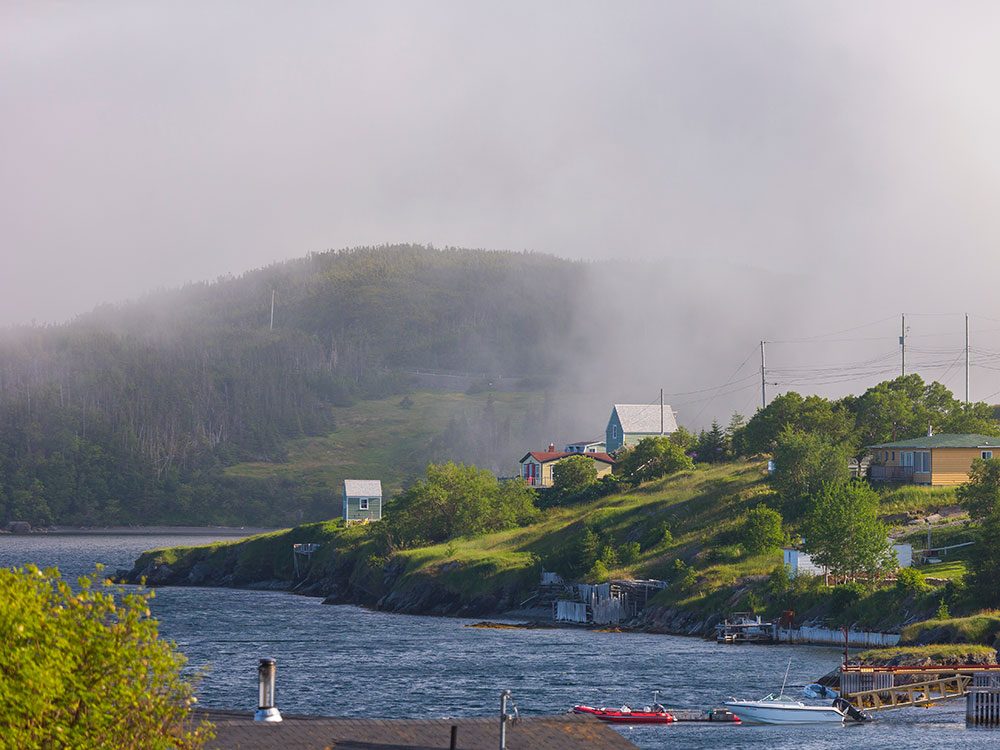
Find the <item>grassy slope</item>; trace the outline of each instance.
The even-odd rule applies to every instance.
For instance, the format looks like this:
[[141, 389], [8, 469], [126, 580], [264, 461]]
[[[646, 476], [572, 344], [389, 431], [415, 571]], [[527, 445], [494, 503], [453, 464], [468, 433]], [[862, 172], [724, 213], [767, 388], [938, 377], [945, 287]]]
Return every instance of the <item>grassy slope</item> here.
[[[445, 430], [450, 420], [470, 411], [478, 412], [486, 405], [487, 394], [468, 395], [456, 393], [419, 392], [410, 395], [413, 405], [408, 410], [399, 406], [401, 397], [370, 401], [360, 401], [353, 406], [332, 408], [338, 429], [328, 435], [294, 440], [287, 444], [288, 461], [280, 463], [253, 462], [237, 464], [226, 469], [229, 476], [291, 479], [308, 488], [339, 493], [343, 478], [381, 477], [386, 494], [399, 490], [405, 481], [423, 472], [431, 442]], [[541, 405], [542, 395], [535, 393], [493, 393], [498, 414], [522, 414], [535, 405]]]
[[[748, 585], [760, 588], [765, 577], [782, 563], [780, 550], [754, 556], [743, 555], [733, 543], [743, 512], [760, 502], [777, 500], [765, 479], [765, 466], [757, 461], [702, 467], [585, 504], [546, 510], [541, 521], [530, 526], [398, 553], [389, 561], [376, 559], [365, 545], [365, 530], [359, 527], [345, 530], [335, 523], [311, 524], [241, 542], [216, 544], [208, 554], [211, 565], [222, 565], [227, 558], [238, 573], [236, 582], [291, 577], [291, 542], [318, 541], [326, 545], [313, 561], [317, 572], [328, 572], [352, 559], [351, 580], [364, 590], [378, 591], [384, 565], [392, 564], [404, 570], [393, 586], [397, 591], [430, 580], [467, 599], [502, 588], [530, 588], [540, 566], [564, 556], [585, 524], [595, 529], [606, 543], [618, 545], [628, 541], [641, 541], [649, 529], [665, 521], [673, 532], [673, 542], [644, 550], [636, 563], [611, 572], [615, 575], [672, 579], [674, 560], [682, 559], [696, 572], [696, 584], [686, 590], [666, 590], [655, 600], [660, 604], [707, 612], [725, 611], [740, 607]], [[908, 488], [902, 493], [910, 502], [889, 496], [893, 511], [922, 511], [929, 505], [924, 493]], [[381, 402], [368, 421], [360, 420], [352, 429], [358, 431], [383, 429], [376, 424], [380, 412], [382, 420], [398, 421], [396, 404]], [[159, 551], [160, 560], [184, 567], [206, 557], [205, 549]], [[878, 592], [870, 608], [885, 609], [892, 592]], [[413, 412], [426, 415], [436, 397], [423, 396]], [[935, 503], [942, 500], [941, 492], [930, 491]], [[295, 464], [303, 468], [307, 462], [299, 457]]]

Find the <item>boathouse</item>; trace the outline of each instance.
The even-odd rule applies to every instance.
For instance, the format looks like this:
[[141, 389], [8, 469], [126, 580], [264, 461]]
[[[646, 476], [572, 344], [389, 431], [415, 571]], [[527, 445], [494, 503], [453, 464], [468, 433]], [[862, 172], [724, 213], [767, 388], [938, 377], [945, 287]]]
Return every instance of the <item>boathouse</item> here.
[[383, 502], [381, 480], [362, 480], [348, 479], [344, 481], [342, 512], [342, 517], [347, 523], [376, 521], [381, 519]]

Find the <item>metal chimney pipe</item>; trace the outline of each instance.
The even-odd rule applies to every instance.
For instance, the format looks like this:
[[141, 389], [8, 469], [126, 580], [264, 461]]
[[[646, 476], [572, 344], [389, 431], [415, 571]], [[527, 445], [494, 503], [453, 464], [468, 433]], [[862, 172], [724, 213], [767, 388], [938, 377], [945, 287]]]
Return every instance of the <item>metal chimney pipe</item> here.
[[258, 686], [259, 690], [258, 707], [254, 715], [254, 720], [262, 722], [282, 722], [281, 714], [275, 705], [276, 679], [276, 662], [274, 658], [267, 657], [259, 659], [258, 674]]

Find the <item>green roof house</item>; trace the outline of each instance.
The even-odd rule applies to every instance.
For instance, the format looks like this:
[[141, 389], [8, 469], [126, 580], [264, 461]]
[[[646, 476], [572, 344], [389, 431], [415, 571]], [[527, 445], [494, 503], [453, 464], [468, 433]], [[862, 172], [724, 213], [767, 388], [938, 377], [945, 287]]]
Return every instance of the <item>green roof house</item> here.
[[873, 456], [869, 469], [869, 478], [875, 481], [894, 481], [939, 486], [962, 484], [967, 481], [972, 462], [976, 459], [1000, 458], [1000, 438], [976, 434], [943, 434], [889, 442], [868, 446]]

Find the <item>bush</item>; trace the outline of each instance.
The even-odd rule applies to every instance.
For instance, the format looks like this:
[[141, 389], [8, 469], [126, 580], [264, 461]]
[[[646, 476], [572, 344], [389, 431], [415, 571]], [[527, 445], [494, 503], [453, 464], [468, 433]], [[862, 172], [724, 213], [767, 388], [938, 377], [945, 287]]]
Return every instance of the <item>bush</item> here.
[[908, 594], [919, 593], [926, 591], [930, 588], [921, 572], [913, 568], [904, 568], [897, 571], [895, 586], [898, 591]]
[[616, 468], [621, 475], [636, 483], [656, 479], [681, 470], [694, 468], [693, 462], [683, 449], [665, 437], [649, 437], [641, 439], [635, 447], [623, 451]]
[[781, 514], [766, 506], [760, 505], [746, 512], [743, 518], [740, 535], [742, 543], [747, 552], [751, 554], [758, 554], [769, 551], [781, 546], [784, 540], [783, 521]]
[[610, 579], [610, 573], [605, 563], [598, 559], [593, 565], [586, 575], [588, 581], [596, 583], [600, 583], [605, 582]]
[[950, 610], [943, 597], [939, 601], [939, 603], [935, 613], [935, 619], [940, 620], [950, 619]]
[[95, 575], [78, 579], [79, 591], [74, 592], [55, 570], [40, 571], [36, 566], [19, 569], [0, 569], [0, 641], [3, 645], [2, 704], [0, 711], [0, 745], [21, 750], [40, 748], [113, 748], [140, 747], [155, 750], [199, 748], [212, 736], [208, 725], [191, 726], [188, 709], [194, 700], [192, 683], [181, 675], [185, 658], [169, 643], [160, 639], [156, 621], [149, 617], [148, 603], [153, 593], [126, 593]]
[[595, 483], [597, 479], [597, 469], [593, 460], [581, 455], [566, 458], [555, 463], [552, 469], [553, 477], [553, 485], [556, 490], [567, 496], [579, 493]]
[[650, 527], [644, 536], [641, 542], [641, 547], [643, 551], [654, 549], [661, 546], [668, 546], [672, 543], [673, 539], [669, 526], [665, 520]]
[[623, 565], [631, 565], [635, 563], [639, 560], [641, 553], [641, 548], [639, 542], [627, 542], [619, 547], [618, 552], [618, 556], [619, 562]]
[[841, 615], [852, 605], [861, 599], [867, 592], [864, 586], [855, 582], [845, 584], [833, 587], [830, 594], [830, 603], [831, 613], [835, 616]]

